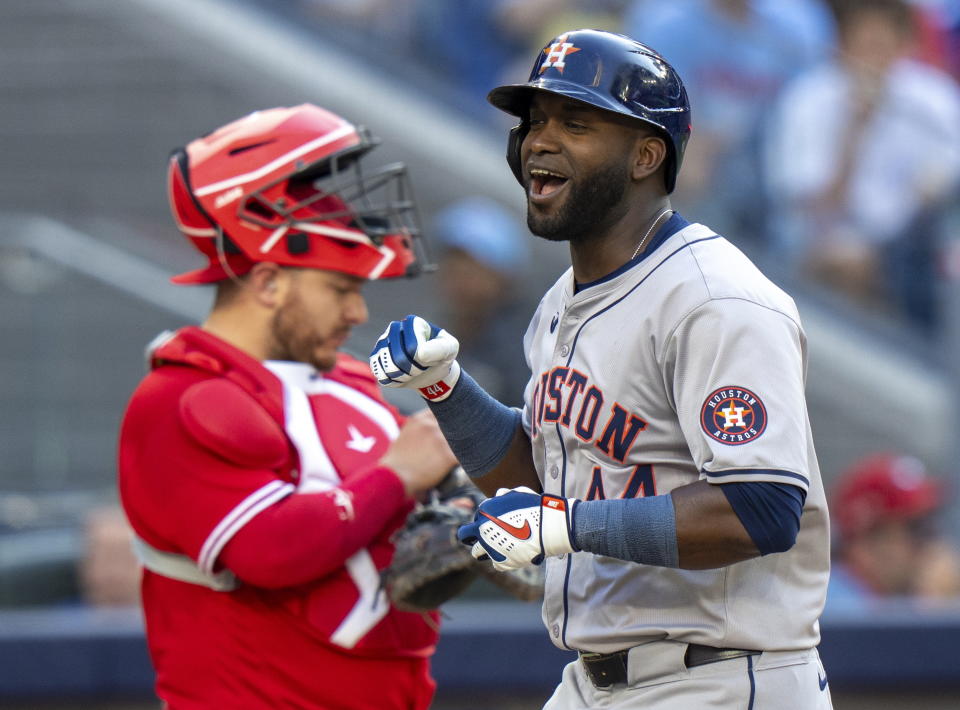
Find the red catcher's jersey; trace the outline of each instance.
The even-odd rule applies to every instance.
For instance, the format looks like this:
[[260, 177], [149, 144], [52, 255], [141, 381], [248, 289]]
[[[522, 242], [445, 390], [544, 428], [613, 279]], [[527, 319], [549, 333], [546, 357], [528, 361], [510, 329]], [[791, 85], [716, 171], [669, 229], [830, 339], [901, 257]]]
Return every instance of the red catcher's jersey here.
[[[393, 473], [372, 471], [400, 428], [399, 414], [383, 401], [367, 366], [342, 355], [333, 371], [321, 374], [301, 363], [259, 362], [199, 328], [184, 328], [154, 351], [151, 371], [132, 396], [120, 431], [120, 498], [137, 535], [158, 550], [190, 557], [205, 573], [219, 572], [222, 549], [259, 513], [293, 496], [312, 494], [326, 512], [324, 524], [347, 529], [374, 518], [380, 528], [361, 549], [342, 549], [349, 535], [330, 534], [330, 546], [315, 553], [330, 558], [332, 572], [307, 583], [273, 589], [242, 584], [233, 592], [219, 592], [145, 570], [142, 591], [148, 642], [157, 673], [157, 691], [172, 707], [316, 707], [317, 698], [327, 697], [338, 681], [324, 672], [331, 651], [367, 661], [429, 657], [436, 643], [435, 619], [400, 611], [388, 605], [378, 577], [394, 552], [389, 536], [402, 524], [411, 507]], [[253, 558], [268, 561], [284, 540], [267, 539]]]

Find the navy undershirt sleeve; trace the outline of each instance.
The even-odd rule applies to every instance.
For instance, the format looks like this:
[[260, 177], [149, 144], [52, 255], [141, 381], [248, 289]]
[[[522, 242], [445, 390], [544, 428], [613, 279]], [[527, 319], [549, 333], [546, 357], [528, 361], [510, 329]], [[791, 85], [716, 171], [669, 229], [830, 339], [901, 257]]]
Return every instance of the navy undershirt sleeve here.
[[733, 482], [720, 485], [728, 501], [760, 553], [764, 555], [789, 550], [796, 541], [806, 493], [802, 488], [790, 484], [769, 482]]

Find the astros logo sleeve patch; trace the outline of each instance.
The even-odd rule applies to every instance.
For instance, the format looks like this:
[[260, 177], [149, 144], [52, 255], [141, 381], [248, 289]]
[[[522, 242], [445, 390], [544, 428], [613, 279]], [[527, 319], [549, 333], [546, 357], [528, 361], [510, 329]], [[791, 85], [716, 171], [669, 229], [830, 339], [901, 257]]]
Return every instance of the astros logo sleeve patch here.
[[766, 427], [767, 419], [765, 406], [758, 396], [752, 391], [742, 387], [728, 386], [716, 390], [707, 397], [702, 407], [700, 418], [702, 430], [712, 439], [726, 445], [739, 445], [747, 443], [761, 436]]

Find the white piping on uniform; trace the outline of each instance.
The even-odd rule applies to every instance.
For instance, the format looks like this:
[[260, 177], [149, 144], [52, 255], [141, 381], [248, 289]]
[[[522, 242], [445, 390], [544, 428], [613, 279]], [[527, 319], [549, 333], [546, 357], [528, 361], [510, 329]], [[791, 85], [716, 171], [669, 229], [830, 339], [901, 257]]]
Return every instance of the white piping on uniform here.
[[220, 522], [207, 538], [201, 549], [198, 562], [201, 571], [212, 576], [218, 555], [229, 540], [250, 520], [261, 511], [294, 492], [295, 488], [292, 484], [278, 480], [274, 480], [248, 496], [226, 516]]

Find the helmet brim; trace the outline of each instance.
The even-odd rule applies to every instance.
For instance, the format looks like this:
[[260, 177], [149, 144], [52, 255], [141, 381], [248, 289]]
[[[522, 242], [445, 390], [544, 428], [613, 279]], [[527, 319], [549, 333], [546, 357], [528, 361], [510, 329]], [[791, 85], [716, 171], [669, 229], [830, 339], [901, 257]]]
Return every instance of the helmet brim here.
[[540, 92], [563, 96], [570, 99], [581, 102], [592, 108], [609, 111], [633, 118], [650, 125], [655, 125], [637, 116], [625, 106], [617, 103], [599, 91], [592, 91], [574, 83], [552, 79], [541, 79], [530, 83], [500, 86], [490, 91], [487, 97], [489, 103], [500, 110], [523, 119], [527, 117], [530, 104], [535, 93]]
[[488, 102], [496, 108], [506, 113], [520, 117], [524, 116], [530, 100], [530, 87], [526, 85], [503, 85], [490, 91], [486, 97]]
[[249, 272], [255, 264], [242, 255], [231, 254], [226, 256], [227, 265], [230, 270], [226, 269], [218, 258], [212, 258], [207, 266], [176, 275], [170, 278], [171, 282], [178, 285], [197, 285], [210, 284], [230, 278], [242, 276]]

